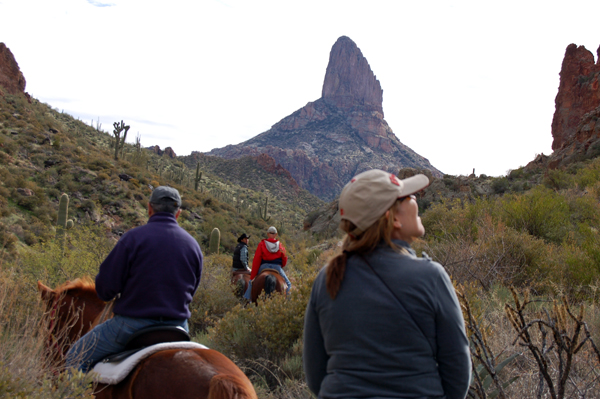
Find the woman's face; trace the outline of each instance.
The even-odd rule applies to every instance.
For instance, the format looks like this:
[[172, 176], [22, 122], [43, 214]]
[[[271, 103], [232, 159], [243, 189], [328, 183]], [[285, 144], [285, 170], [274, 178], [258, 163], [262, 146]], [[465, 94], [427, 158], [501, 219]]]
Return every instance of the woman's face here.
[[418, 207], [415, 196], [411, 195], [402, 201], [399, 205], [396, 213], [394, 219], [392, 235], [392, 239], [400, 239], [409, 243], [413, 242], [415, 238], [421, 237], [425, 234], [425, 230], [418, 213]]

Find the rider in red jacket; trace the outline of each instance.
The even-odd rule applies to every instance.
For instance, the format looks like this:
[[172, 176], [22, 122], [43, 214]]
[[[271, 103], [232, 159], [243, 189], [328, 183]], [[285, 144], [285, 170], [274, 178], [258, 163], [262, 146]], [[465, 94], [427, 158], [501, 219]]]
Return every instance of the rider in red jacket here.
[[261, 265], [265, 263], [274, 264], [279, 264], [282, 268], [286, 266], [287, 260], [286, 250], [282, 243], [270, 236], [276, 236], [277, 233], [268, 233], [269, 238], [261, 240], [257, 248], [253, 259], [252, 268], [251, 279], [254, 279], [258, 273]]
[[[252, 264], [251, 281], [261, 272], [261, 266], [265, 266], [262, 268], [268, 268], [277, 270], [284, 279], [289, 288], [287, 290], [288, 294], [291, 287], [291, 283], [283, 270], [287, 263], [287, 257], [286, 250], [282, 243], [277, 240], [277, 229], [272, 225], [267, 231], [268, 238], [261, 240], [259, 243], [254, 256]], [[251, 287], [251, 283], [246, 292], [245, 297], [250, 300]]]

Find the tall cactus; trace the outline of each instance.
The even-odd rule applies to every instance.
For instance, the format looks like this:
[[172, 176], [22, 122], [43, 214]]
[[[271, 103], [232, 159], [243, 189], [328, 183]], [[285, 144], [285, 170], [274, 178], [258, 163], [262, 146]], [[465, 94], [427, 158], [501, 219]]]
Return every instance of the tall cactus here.
[[268, 216], [268, 194], [265, 199], [265, 203], [264, 208], [260, 206], [260, 203], [258, 206], [258, 213], [261, 218], [265, 221], [269, 221], [270, 220], [270, 216]]
[[209, 254], [219, 254], [220, 238], [220, 231], [219, 229], [215, 227], [212, 231], [210, 236], [209, 249]]
[[55, 236], [58, 241], [60, 246], [64, 249], [64, 245], [65, 231], [73, 227], [74, 223], [72, 219], [67, 219], [68, 215], [69, 196], [65, 193], [63, 193], [60, 198], [59, 203], [59, 209], [58, 214], [56, 234]]
[[195, 191], [198, 191], [198, 185], [202, 178], [202, 173], [200, 170], [200, 166], [197, 162], [196, 175], [194, 179], [195, 183]]
[[[130, 126], [124, 124], [123, 119], [120, 123], [116, 122], [112, 123], [114, 127], [113, 134], [115, 137], [115, 160], [119, 160], [118, 159], [119, 150], [123, 149], [128, 130], [129, 130]], [[123, 131], [123, 137], [120, 136]]]

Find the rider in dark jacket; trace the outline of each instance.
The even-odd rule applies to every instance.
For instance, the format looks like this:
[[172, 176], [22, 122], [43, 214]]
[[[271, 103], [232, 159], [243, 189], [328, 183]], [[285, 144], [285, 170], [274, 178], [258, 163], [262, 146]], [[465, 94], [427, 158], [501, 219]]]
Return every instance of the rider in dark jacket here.
[[248, 242], [250, 237], [244, 233], [238, 239], [238, 244], [234, 250], [232, 266], [233, 271], [249, 271], [251, 270], [248, 264]]

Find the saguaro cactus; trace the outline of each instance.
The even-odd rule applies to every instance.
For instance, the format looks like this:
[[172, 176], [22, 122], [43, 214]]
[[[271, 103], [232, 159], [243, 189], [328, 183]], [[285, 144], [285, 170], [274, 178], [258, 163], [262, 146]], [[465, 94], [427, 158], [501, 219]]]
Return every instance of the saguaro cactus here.
[[219, 252], [220, 240], [220, 231], [219, 229], [215, 227], [212, 231], [210, 236], [209, 247], [209, 253], [212, 254], [218, 254]]
[[69, 198], [67, 194], [63, 193], [60, 198], [56, 233], [56, 238], [60, 244], [61, 248], [64, 248], [65, 231], [73, 227], [74, 223], [72, 219], [67, 219], [68, 215]]
[[202, 173], [200, 170], [199, 162], [198, 164], [197, 162], [196, 175], [194, 179], [195, 183], [195, 191], [198, 191], [198, 185], [202, 178]]
[[261, 218], [265, 221], [269, 221], [270, 220], [270, 216], [268, 216], [268, 194], [265, 199], [265, 203], [264, 208], [260, 206], [260, 204], [256, 205], [258, 206], [258, 213]]
[[[113, 134], [115, 137], [115, 160], [118, 160], [118, 156], [119, 150], [123, 149], [127, 133], [130, 127], [129, 125], [125, 125], [122, 119], [121, 123], [115, 122], [113, 124], [114, 127]], [[122, 139], [121, 136], [122, 131], [123, 133]]]

